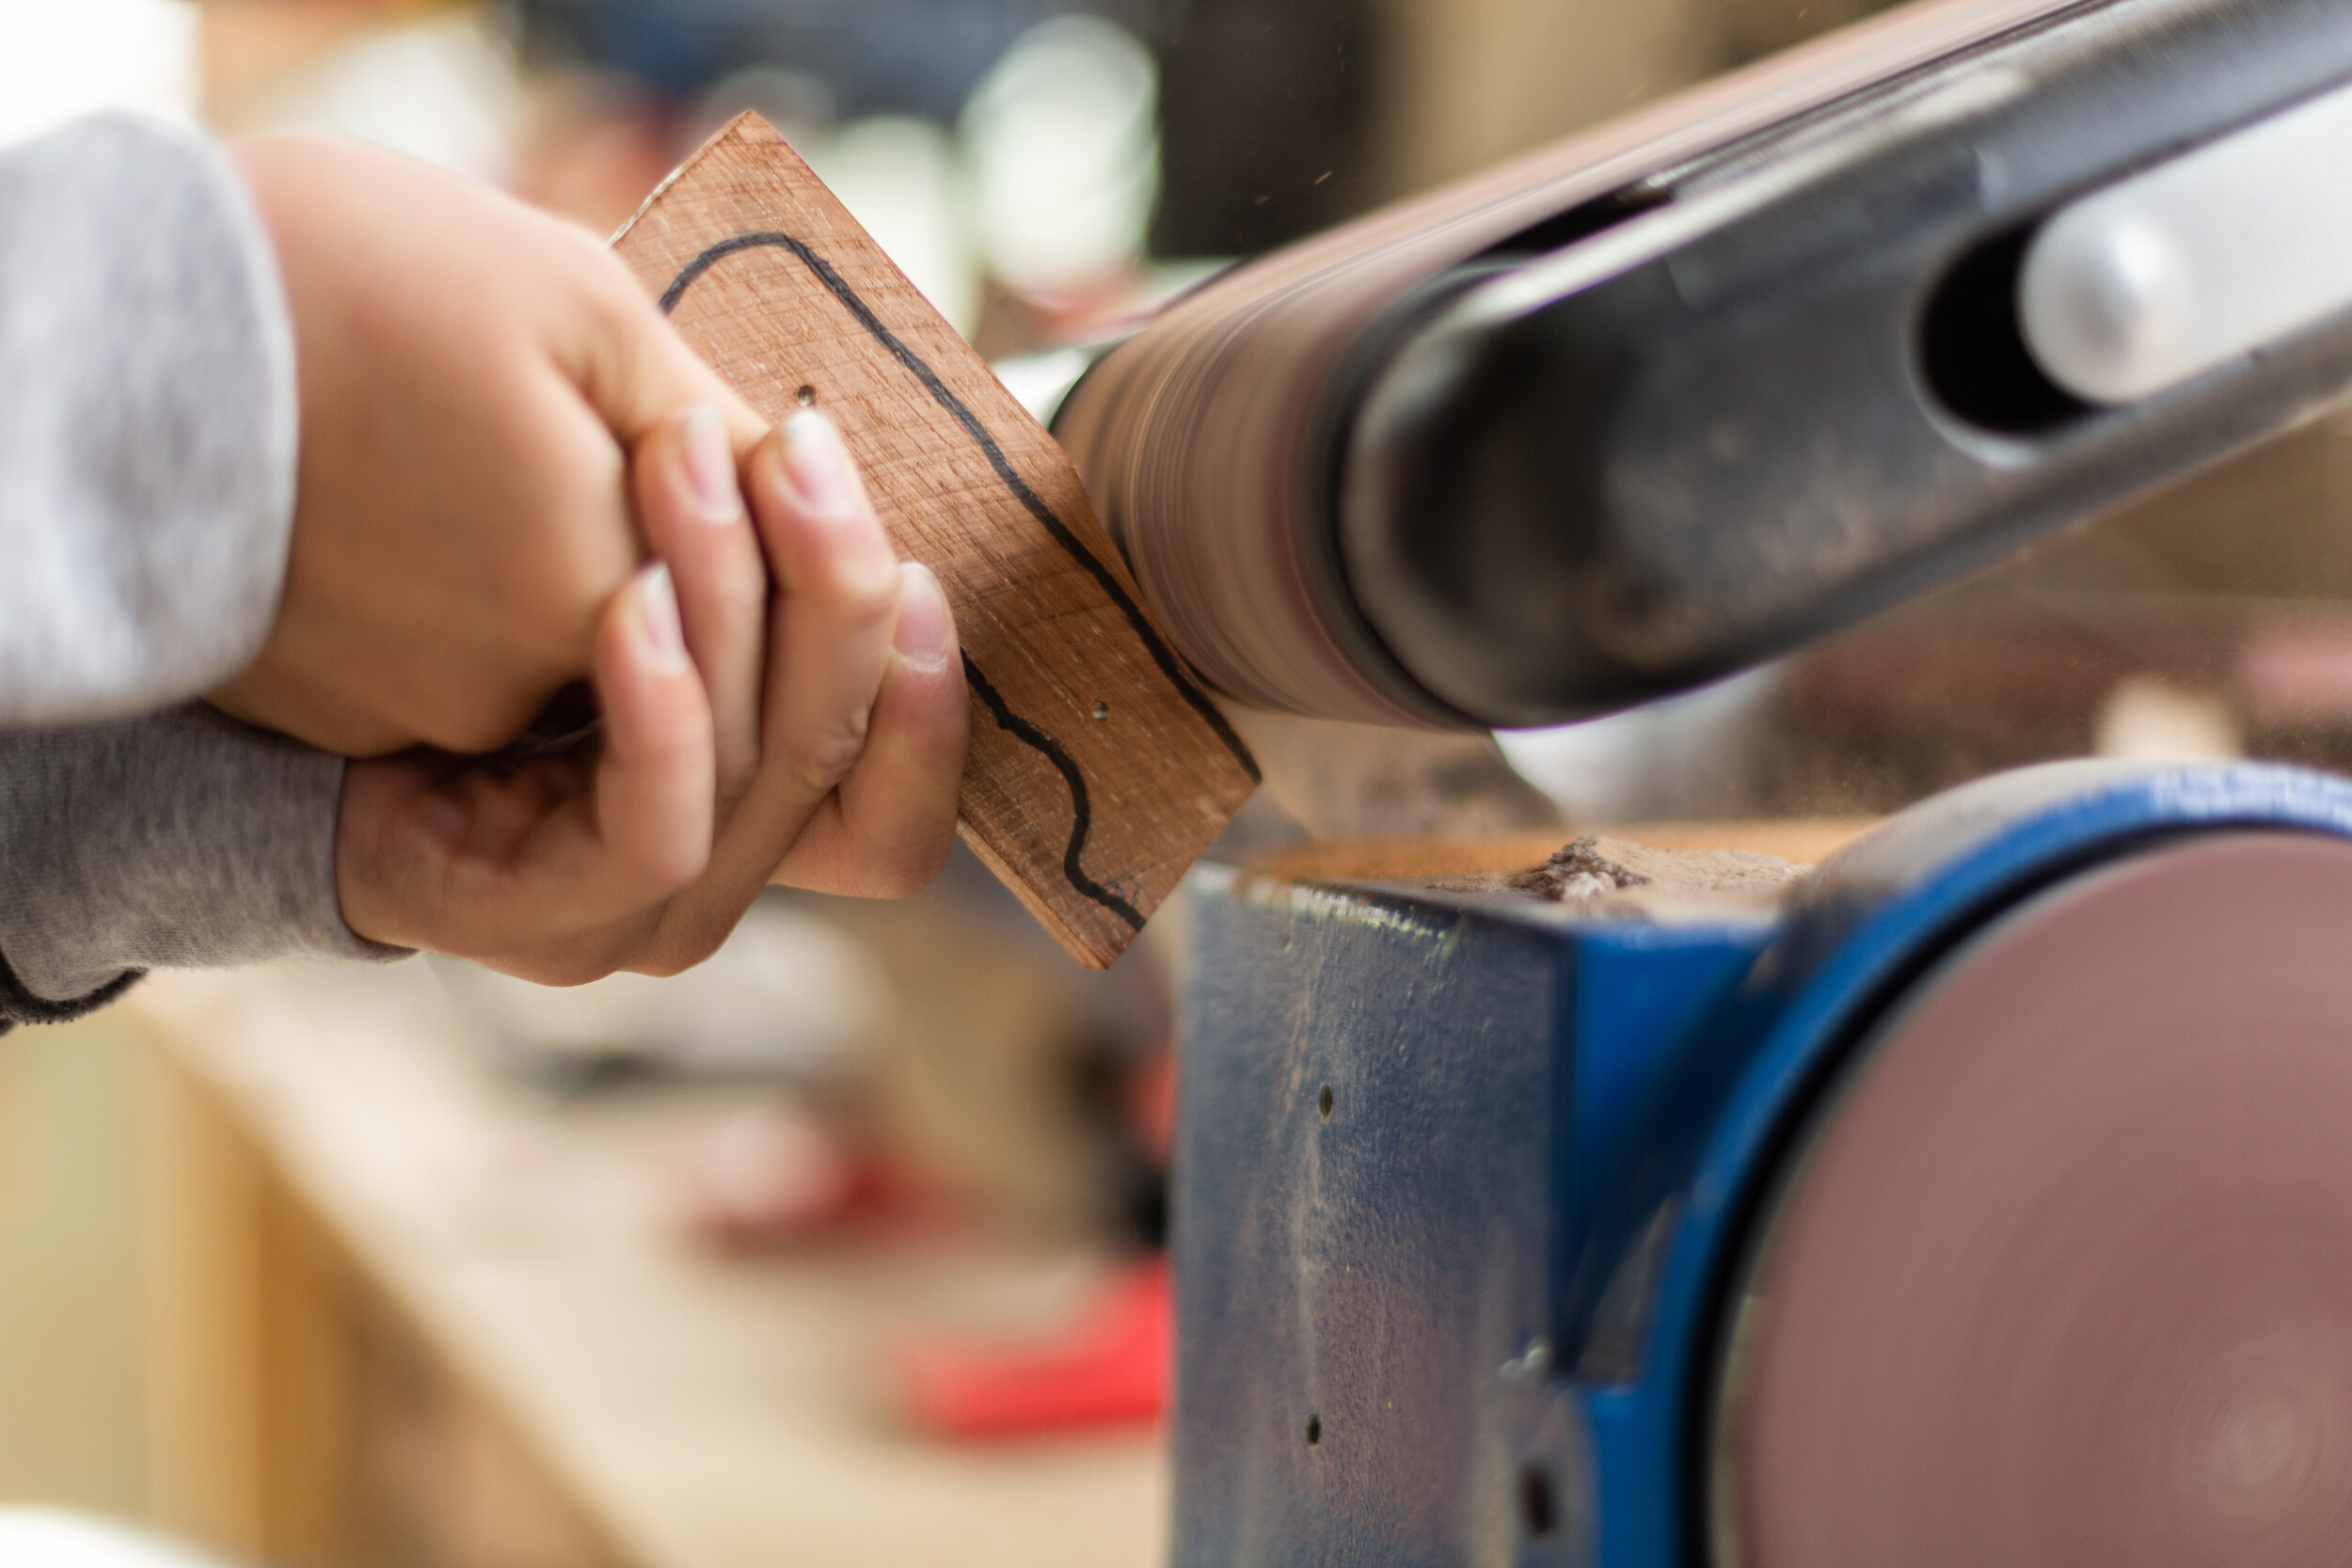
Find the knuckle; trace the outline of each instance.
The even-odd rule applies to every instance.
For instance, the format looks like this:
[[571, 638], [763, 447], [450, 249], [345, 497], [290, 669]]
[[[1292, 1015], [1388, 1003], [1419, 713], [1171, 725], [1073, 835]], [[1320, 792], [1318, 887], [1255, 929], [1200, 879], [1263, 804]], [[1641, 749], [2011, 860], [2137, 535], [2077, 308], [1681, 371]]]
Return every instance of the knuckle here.
[[708, 866], [711, 849], [708, 839], [702, 835], [673, 832], [643, 845], [631, 858], [629, 888], [637, 899], [658, 910], [670, 899], [692, 885]]
[[800, 531], [791, 554], [797, 556], [806, 589], [845, 611], [866, 612], [895, 609], [901, 586], [898, 560], [886, 533], [869, 503], [861, 502], [843, 514], [812, 520]]
[[602, 430], [572, 432], [548, 456], [548, 472], [535, 478], [533, 514], [525, 520], [526, 531], [541, 548], [602, 563], [628, 532], [630, 510], [627, 488], [627, 456], [618, 441]]
[[820, 796], [834, 788], [855, 766], [865, 752], [866, 734], [862, 721], [854, 725], [830, 726], [818, 732], [798, 748], [792, 759], [792, 773], [810, 796]]
[[696, 881], [707, 864], [708, 857], [707, 846], [682, 845], [663, 853], [649, 869], [648, 883], [662, 897], [669, 897], [684, 891]]
[[608, 328], [624, 329], [634, 327], [650, 304], [641, 285], [618, 256], [585, 231], [567, 229], [564, 237], [569, 246], [573, 276], [583, 305]]
[[556, 463], [528, 513], [514, 519], [514, 548], [501, 552], [497, 575], [510, 626], [539, 638], [575, 636], [636, 568], [637, 548], [623, 494], [618, 451], [591, 449]]
[[499, 966], [518, 977], [545, 987], [567, 989], [592, 983], [612, 974], [618, 966], [596, 954], [566, 949], [562, 952], [538, 956], [508, 965]]
[[845, 610], [862, 622], [882, 622], [896, 617], [902, 584], [898, 564], [877, 525], [870, 548], [860, 550], [838, 569], [838, 596]]
[[690, 953], [666, 947], [644, 956], [633, 972], [658, 978], [670, 978], [691, 970], [708, 954], [695, 956]]
[[936, 879], [945, 863], [946, 853], [944, 848], [935, 853], [924, 850], [891, 857], [876, 869], [873, 896], [887, 899], [906, 898], [921, 892]]
[[565, 977], [542, 982], [554, 985], [572, 986], [590, 983], [627, 970], [640, 968], [652, 944], [659, 910], [642, 911], [611, 922], [593, 932], [579, 937], [548, 960], [553, 972]]
[[708, 531], [699, 526], [690, 533], [688, 546], [663, 552], [677, 574], [678, 591], [691, 610], [707, 618], [710, 629], [738, 640], [755, 637], [767, 619], [771, 589], [763, 564], [725, 547], [723, 541], [707, 538]]
[[771, 586], [763, 562], [753, 553], [734, 556], [729, 562], [721, 583], [720, 601], [724, 613], [732, 620], [757, 625], [764, 621], [769, 610]]
[[886, 545], [868, 549], [838, 543], [828, 550], [806, 583], [822, 607], [821, 611], [847, 633], [886, 626], [897, 612], [898, 578], [895, 564], [887, 559]]
[[639, 972], [659, 977], [668, 977], [692, 970], [712, 958], [732, 932], [732, 924], [714, 915], [703, 915], [680, 923], [676, 928], [668, 932], [643, 958], [638, 966]]

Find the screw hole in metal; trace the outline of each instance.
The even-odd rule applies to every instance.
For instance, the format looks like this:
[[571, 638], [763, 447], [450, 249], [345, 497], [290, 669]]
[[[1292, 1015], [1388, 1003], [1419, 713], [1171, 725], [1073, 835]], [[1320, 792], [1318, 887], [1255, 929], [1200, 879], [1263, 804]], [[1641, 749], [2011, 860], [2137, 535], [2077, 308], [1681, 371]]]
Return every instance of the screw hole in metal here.
[[1321, 1088], [1318, 1098], [1318, 1106], [1322, 1117], [1327, 1120], [1332, 1116], [1334, 1105], [1334, 1094], [1331, 1085], [1325, 1084]]
[[1519, 1480], [1519, 1501], [1526, 1532], [1531, 1537], [1542, 1537], [1549, 1534], [1556, 1525], [1556, 1513], [1549, 1478], [1540, 1466], [1531, 1464], [1523, 1467]]
[[1322, 1425], [1319, 1415], [1311, 1413], [1307, 1420], [1305, 1432], [1307, 1445], [1311, 1449], [1319, 1447], [1322, 1434]]
[[2026, 343], [2016, 312], [2019, 281], [2033, 230], [2021, 227], [1979, 245], [1962, 258], [1931, 296], [1921, 328], [1917, 350], [1925, 381], [1939, 402], [1961, 420], [1999, 435], [2026, 437], [2047, 435], [2094, 411], [2042, 372]]

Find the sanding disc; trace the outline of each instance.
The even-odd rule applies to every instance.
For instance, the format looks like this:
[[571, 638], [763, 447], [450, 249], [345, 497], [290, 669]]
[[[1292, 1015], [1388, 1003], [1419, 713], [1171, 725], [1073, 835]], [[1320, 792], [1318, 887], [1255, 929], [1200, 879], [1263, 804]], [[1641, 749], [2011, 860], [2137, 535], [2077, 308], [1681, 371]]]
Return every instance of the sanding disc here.
[[1712, 1436], [1710, 1533], [1723, 1568], [2303, 1568], [2352, 1561], [2352, 846], [2310, 834], [2233, 832], [2176, 841], [2074, 879], [2018, 906], [1940, 963], [1886, 1019], [1816, 1116], [1763, 1219], [1729, 1323]]

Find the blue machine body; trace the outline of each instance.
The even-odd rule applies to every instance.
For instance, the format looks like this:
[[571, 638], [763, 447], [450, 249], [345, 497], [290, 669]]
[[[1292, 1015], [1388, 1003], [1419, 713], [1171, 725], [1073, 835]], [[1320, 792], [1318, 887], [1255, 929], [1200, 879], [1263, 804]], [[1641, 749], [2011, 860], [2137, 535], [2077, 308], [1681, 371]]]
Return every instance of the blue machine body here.
[[1890, 1005], [1987, 919], [2057, 881], [2172, 836], [2247, 826], [2352, 837], [2352, 785], [2296, 769], [2061, 764], [1987, 780], [1907, 811], [1829, 862], [1778, 914], [1667, 922], [1601, 918], [1523, 895], [1201, 875], [1182, 1066], [1172, 1234], [1178, 1297], [1175, 1562], [1182, 1568], [1305, 1564], [1666, 1568], [1705, 1560], [1704, 1460], [1727, 1282], [1749, 1242], [1761, 1194], [1823, 1081]]

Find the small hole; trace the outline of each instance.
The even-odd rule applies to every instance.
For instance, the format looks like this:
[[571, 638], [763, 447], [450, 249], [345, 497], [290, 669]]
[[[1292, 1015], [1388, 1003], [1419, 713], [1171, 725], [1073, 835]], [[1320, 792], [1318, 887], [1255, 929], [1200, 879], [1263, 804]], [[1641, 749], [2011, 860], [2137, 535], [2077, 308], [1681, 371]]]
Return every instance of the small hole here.
[[800, 407], [810, 407], [817, 402], [817, 391], [813, 385], [804, 385], [798, 387], [795, 395], [795, 401]]
[[1520, 1477], [1520, 1501], [1526, 1531], [1533, 1538], [1550, 1534], [1556, 1521], [1555, 1511], [1550, 1481], [1541, 1467], [1531, 1464], [1523, 1468]]
[[1327, 1084], [1322, 1086], [1318, 1098], [1318, 1105], [1322, 1117], [1327, 1120], [1332, 1114], [1334, 1103], [1334, 1094], [1331, 1086]]
[[1925, 380], [1946, 408], [1975, 426], [2002, 435], [2030, 436], [2051, 433], [2092, 411], [2049, 379], [2032, 358], [2018, 322], [2017, 292], [2032, 230], [2019, 229], [1978, 246], [1961, 259], [1936, 289], [1923, 320], [1919, 349]]
[[1318, 1447], [1321, 1439], [1322, 1432], [1322, 1425], [1318, 1415], [1311, 1413], [1306, 1425], [1306, 1442], [1311, 1449]]
[[1093, 705], [1091, 710], [1092, 718], [1098, 721], [1107, 721], [1110, 716], [1110, 708], [1106, 702], [1097, 701]]

